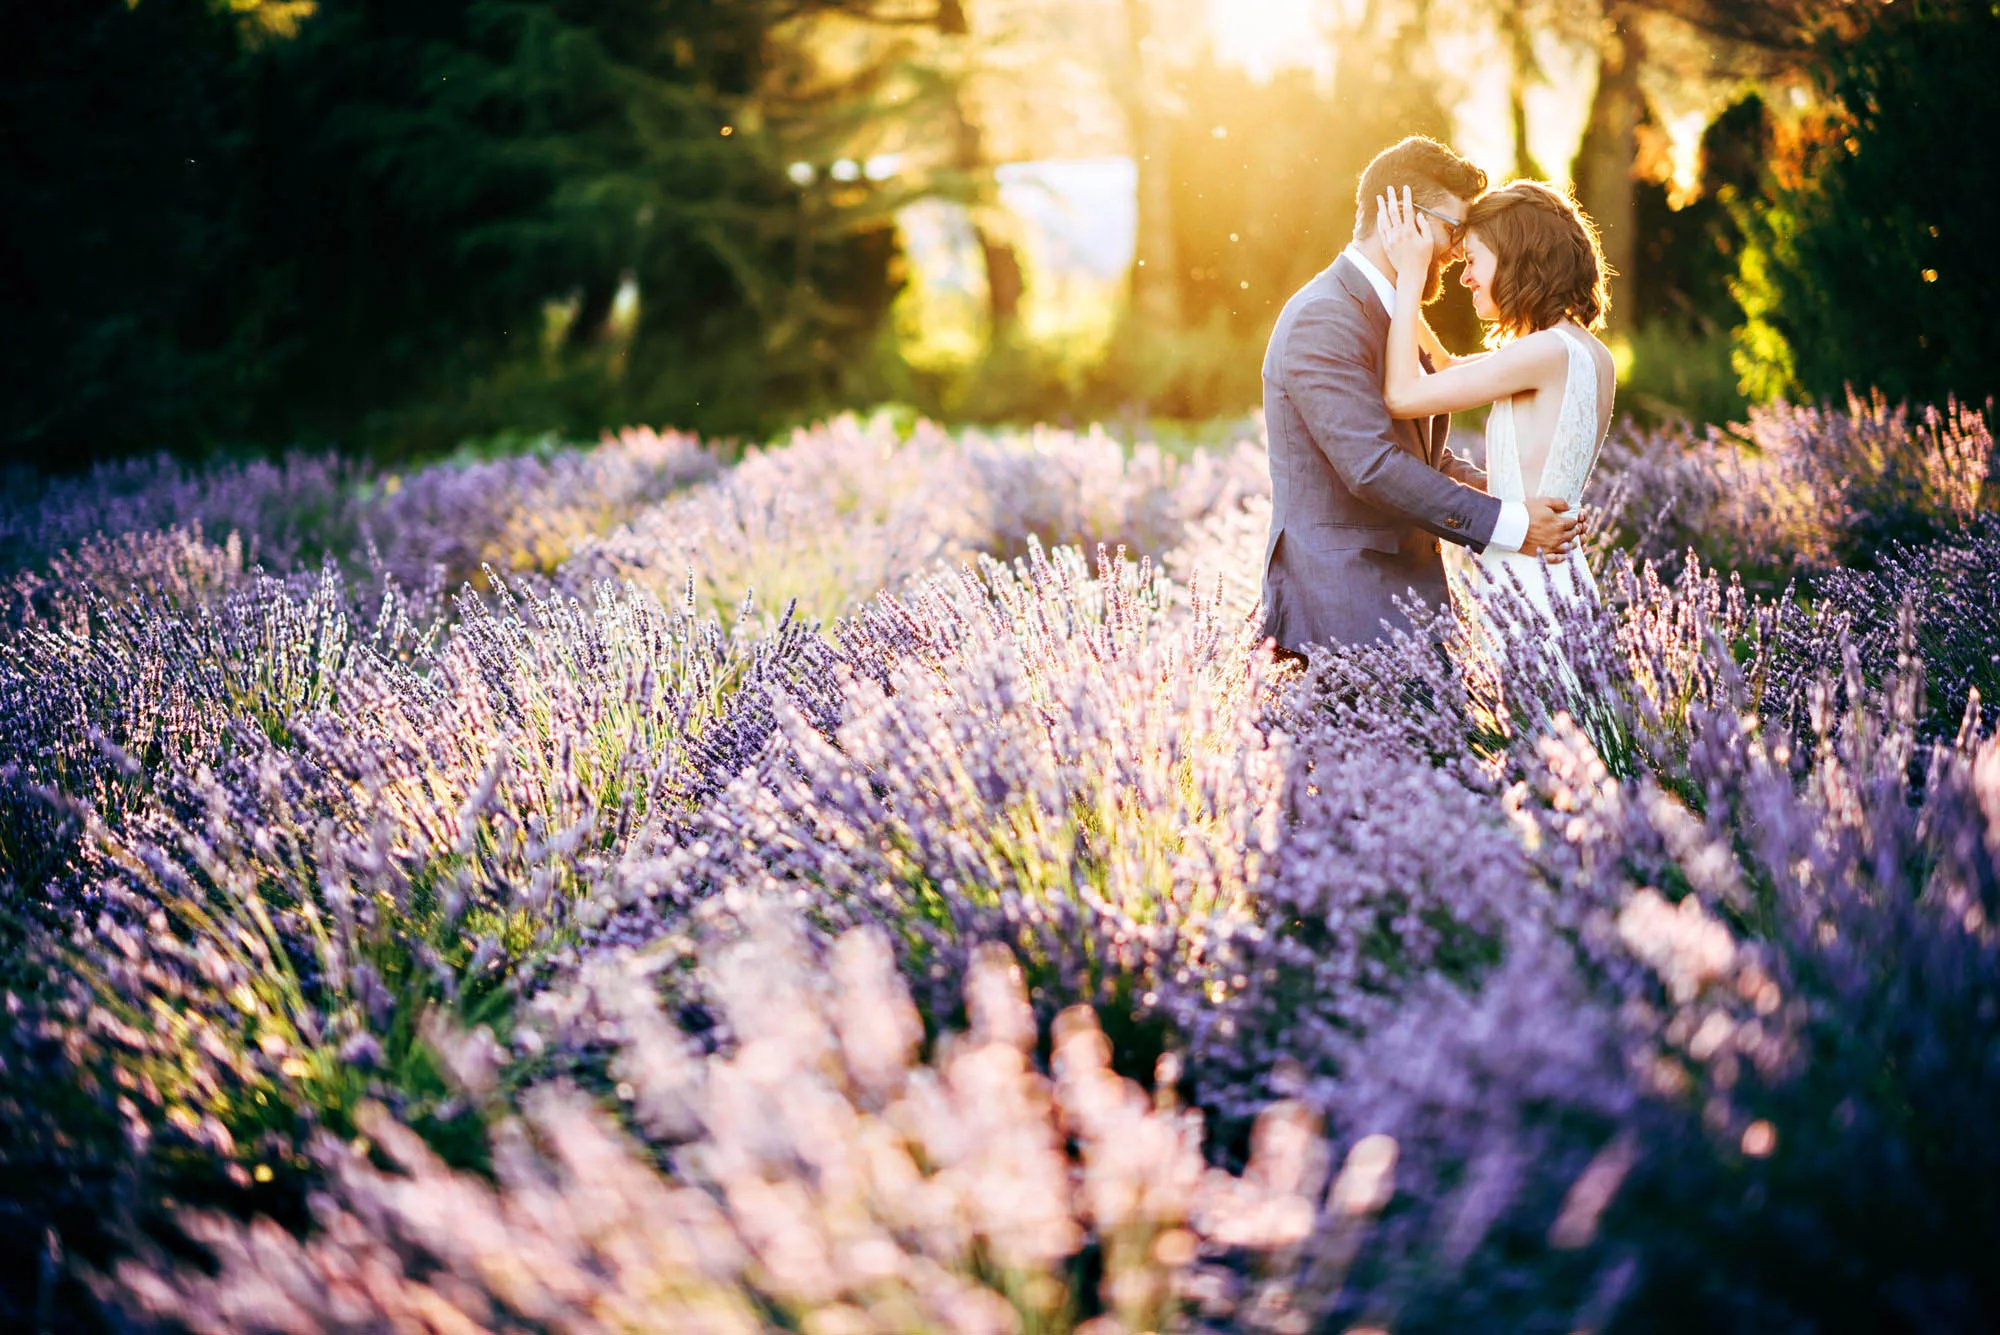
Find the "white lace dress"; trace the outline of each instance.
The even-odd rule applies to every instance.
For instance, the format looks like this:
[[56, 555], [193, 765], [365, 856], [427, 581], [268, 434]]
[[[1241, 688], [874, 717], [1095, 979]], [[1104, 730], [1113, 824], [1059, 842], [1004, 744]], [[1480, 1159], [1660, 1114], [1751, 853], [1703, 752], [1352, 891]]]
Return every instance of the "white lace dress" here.
[[[1554, 329], [1569, 353], [1563, 396], [1552, 438], [1532, 486], [1524, 476], [1515, 427], [1513, 398], [1501, 399], [1492, 406], [1487, 425], [1487, 469], [1490, 494], [1498, 499], [1524, 502], [1531, 496], [1559, 498], [1577, 507], [1604, 442], [1598, 426], [1598, 369], [1583, 337], [1558, 326]], [[1596, 588], [1581, 551], [1573, 549], [1562, 564], [1551, 564], [1540, 557], [1489, 548], [1478, 554], [1470, 591], [1490, 634], [1517, 617], [1496, 615], [1493, 590], [1507, 588], [1515, 579], [1541, 616], [1545, 633], [1552, 637], [1557, 630], [1555, 600], [1571, 600], [1582, 587]]]

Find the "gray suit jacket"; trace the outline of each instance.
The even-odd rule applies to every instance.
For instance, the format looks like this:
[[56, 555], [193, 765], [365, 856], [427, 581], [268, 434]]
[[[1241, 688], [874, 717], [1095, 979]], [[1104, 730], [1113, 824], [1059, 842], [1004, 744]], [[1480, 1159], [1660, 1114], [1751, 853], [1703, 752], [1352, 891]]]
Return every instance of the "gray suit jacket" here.
[[1392, 420], [1382, 399], [1383, 363], [1390, 318], [1362, 272], [1344, 255], [1293, 295], [1278, 318], [1262, 368], [1273, 500], [1264, 572], [1265, 633], [1282, 648], [1300, 652], [1315, 644], [1359, 644], [1385, 636], [1384, 622], [1404, 624], [1392, 600], [1413, 594], [1438, 607], [1447, 599], [1439, 537], [1483, 551], [1498, 521], [1501, 503], [1473, 485], [1484, 480], [1480, 470], [1445, 447], [1449, 419]]

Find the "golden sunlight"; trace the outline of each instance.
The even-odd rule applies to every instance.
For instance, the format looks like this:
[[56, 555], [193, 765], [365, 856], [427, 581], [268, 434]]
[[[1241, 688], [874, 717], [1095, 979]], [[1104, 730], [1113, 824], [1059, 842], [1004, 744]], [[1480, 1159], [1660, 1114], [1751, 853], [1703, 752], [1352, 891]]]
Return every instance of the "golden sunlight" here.
[[1330, 55], [1323, 31], [1323, 0], [1208, 0], [1208, 21], [1217, 55], [1259, 77], [1267, 77], [1278, 69], [1296, 66], [1320, 68]]

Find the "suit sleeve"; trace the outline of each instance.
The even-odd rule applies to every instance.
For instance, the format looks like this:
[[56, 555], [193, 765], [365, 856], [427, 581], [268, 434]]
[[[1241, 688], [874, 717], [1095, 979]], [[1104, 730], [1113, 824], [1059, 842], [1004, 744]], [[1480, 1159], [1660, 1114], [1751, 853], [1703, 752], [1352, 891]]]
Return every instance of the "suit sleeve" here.
[[1398, 446], [1382, 394], [1381, 350], [1357, 312], [1337, 298], [1314, 302], [1300, 311], [1286, 339], [1280, 365], [1283, 385], [1318, 447], [1349, 491], [1371, 505], [1400, 514], [1440, 537], [1483, 551], [1501, 511], [1499, 501], [1446, 475]]

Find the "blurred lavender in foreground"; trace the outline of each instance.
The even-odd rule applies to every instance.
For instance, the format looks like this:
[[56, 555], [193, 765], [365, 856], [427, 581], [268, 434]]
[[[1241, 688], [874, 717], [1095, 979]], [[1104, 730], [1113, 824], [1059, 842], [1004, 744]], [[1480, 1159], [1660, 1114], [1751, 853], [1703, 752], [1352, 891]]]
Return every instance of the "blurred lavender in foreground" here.
[[923, 1030], [880, 934], [849, 933], [815, 966], [801, 943], [769, 924], [714, 960], [714, 985], [737, 1045], [727, 1055], [696, 1056], [649, 1005], [634, 960], [600, 962], [585, 1002], [623, 1037], [618, 1091], [635, 1123], [626, 1131], [573, 1089], [550, 1085], [526, 1096], [522, 1118], [496, 1128], [493, 1184], [452, 1171], [379, 1105], [360, 1111], [364, 1143], [319, 1142], [327, 1185], [313, 1198], [314, 1239], [301, 1243], [270, 1222], [190, 1214], [185, 1230], [218, 1261], [212, 1277], [152, 1251], [122, 1262], [97, 1288], [131, 1318], [208, 1332], [426, 1327], [596, 1330], [630, 1325], [705, 1330], [934, 1328], [983, 1331], [1080, 1329], [1095, 1311], [1127, 1330], [1158, 1329], [1195, 1307], [1223, 1316], [1259, 1296], [1285, 1301], [1283, 1286], [1251, 1291], [1227, 1257], [1294, 1253], [1311, 1228], [1325, 1157], [1291, 1108], [1268, 1109], [1257, 1155], [1241, 1178], [1205, 1166], [1198, 1119], [1107, 1069], [1107, 1046], [1087, 1010], [1064, 1014], [1047, 1078], [1028, 1060], [1037, 1030], [1006, 952], [978, 953], [964, 981], [969, 1028], [941, 1039], [929, 1064], [911, 1064]]

